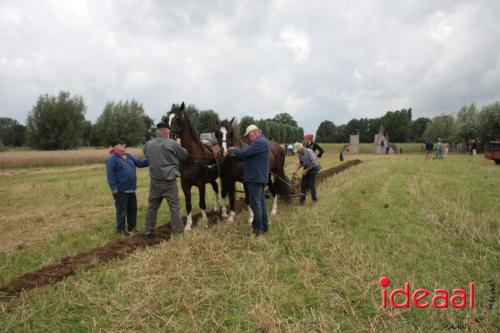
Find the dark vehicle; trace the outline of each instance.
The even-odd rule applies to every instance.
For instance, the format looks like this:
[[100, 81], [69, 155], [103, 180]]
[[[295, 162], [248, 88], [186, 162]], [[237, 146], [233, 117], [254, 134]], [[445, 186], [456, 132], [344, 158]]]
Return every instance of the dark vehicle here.
[[495, 139], [497, 140], [491, 141], [489, 143], [489, 149], [487, 153], [486, 151], [485, 158], [489, 159], [494, 160], [497, 165], [500, 165], [500, 138]]

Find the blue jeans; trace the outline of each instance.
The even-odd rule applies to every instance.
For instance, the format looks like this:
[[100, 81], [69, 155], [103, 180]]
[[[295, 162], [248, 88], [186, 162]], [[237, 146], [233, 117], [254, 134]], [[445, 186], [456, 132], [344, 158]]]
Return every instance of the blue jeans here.
[[116, 213], [116, 227], [118, 231], [126, 231], [126, 223], [128, 224], [127, 228], [129, 232], [130, 231], [134, 230], [136, 226], [137, 214], [137, 201], [135, 193], [129, 193], [119, 192], [113, 195], [115, 201]]
[[268, 221], [267, 208], [264, 195], [264, 190], [265, 184], [251, 182], [247, 183], [249, 195], [250, 206], [253, 212], [254, 216], [252, 226], [254, 234], [258, 235], [262, 233], [266, 233], [268, 230]]

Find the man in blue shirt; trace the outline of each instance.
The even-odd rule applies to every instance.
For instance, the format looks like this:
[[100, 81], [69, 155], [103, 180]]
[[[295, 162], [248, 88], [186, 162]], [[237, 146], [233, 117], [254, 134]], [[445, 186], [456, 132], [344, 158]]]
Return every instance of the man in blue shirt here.
[[235, 147], [231, 147], [227, 150], [236, 157], [240, 159], [244, 160], [244, 179], [248, 189], [250, 206], [253, 212], [254, 216], [252, 224], [253, 232], [255, 236], [268, 232], [268, 220], [267, 209], [264, 194], [264, 188], [268, 182], [269, 174], [269, 145], [267, 140], [262, 134], [258, 127], [252, 124], [247, 127], [245, 136], [249, 136], [251, 143], [249, 146], [243, 148]]
[[136, 232], [137, 210], [137, 200], [135, 192], [137, 180], [136, 175], [136, 167], [147, 167], [149, 161], [137, 158], [130, 154], [125, 152], [126, 146], [123, 141], [118, 140], [112, 143], [112, 148], [109, 156], [106, 162], [107, 178], [115, 201], [116, 213], [116, 228], [118, 233], [128, 235], [132, 232]]
[[301, 167], [303, 170], [301, 185], [301, 193], [300, 204], [304, 204], [306, 197], [307, 190], [311, 190], [312, 202], [317, 202], [316, 185], [316, 178], [318, 173], [321, 168], [316, 155], [311, 149], [305, 147], [300, 143], [296, 143], [294, 146], [294, 152], [298, 153], [299, 161], [299, 165], [293, 173], [294, 175]]

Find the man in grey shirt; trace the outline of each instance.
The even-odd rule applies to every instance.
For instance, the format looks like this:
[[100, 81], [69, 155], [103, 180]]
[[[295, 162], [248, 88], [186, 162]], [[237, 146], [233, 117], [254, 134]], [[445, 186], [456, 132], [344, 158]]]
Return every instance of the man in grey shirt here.
[[317, 202], [316, 185], [316, 178], [318, 173], [321, 168], [316, 155], [311, 149], [305, 147], [300, 143], [296, 143], [294, 146], [294, 152], [298, 153], [299, 161], [299, 165], [293, 173], [294, 175], [301, 167], [303, 170], [301, 185], [301, 193], [300, 204], [304, 204], [306, 198], [306, 194], [308, 190], [310, 190], [313, 203]]
[[180, 162], [188, 157], [188, 151], [180, 145], [180, 143], [169, 138], [170, 129], [167, 123], [161, 122], [157, 124], [157, 138], [148, 141], [144, 147], [144, 154], [149, 161], [150, 181], [150, 192], [148, 202], [149, 203], [145, 223], [144, 237], [147, 239], [153, 237], [153, 231], [156, 226], [157, 212], [164, 197], [169, 205], [171, 220], [171, 230], [174, 235], [183, 233], [183, 225], [180, 214], [180, 208], [178, 190], [176, 178], [180, 176]]

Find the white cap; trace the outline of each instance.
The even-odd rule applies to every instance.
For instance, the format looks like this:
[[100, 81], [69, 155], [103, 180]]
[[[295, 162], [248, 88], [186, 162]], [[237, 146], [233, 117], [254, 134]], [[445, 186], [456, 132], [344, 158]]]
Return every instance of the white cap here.
[[304, 147], [301, 143], [297, 142], [294, 145], [293, 151], [295, 152], [293, 153], [297, 153], [299, 150], [304, 148]]
[[249, 135], [250, 132], [257, 130], [259, 130], [259, 129], [256, 125], [252, 124], [250, 125], [246, 128], [246, 131], [244, 135], [245, 136]]

